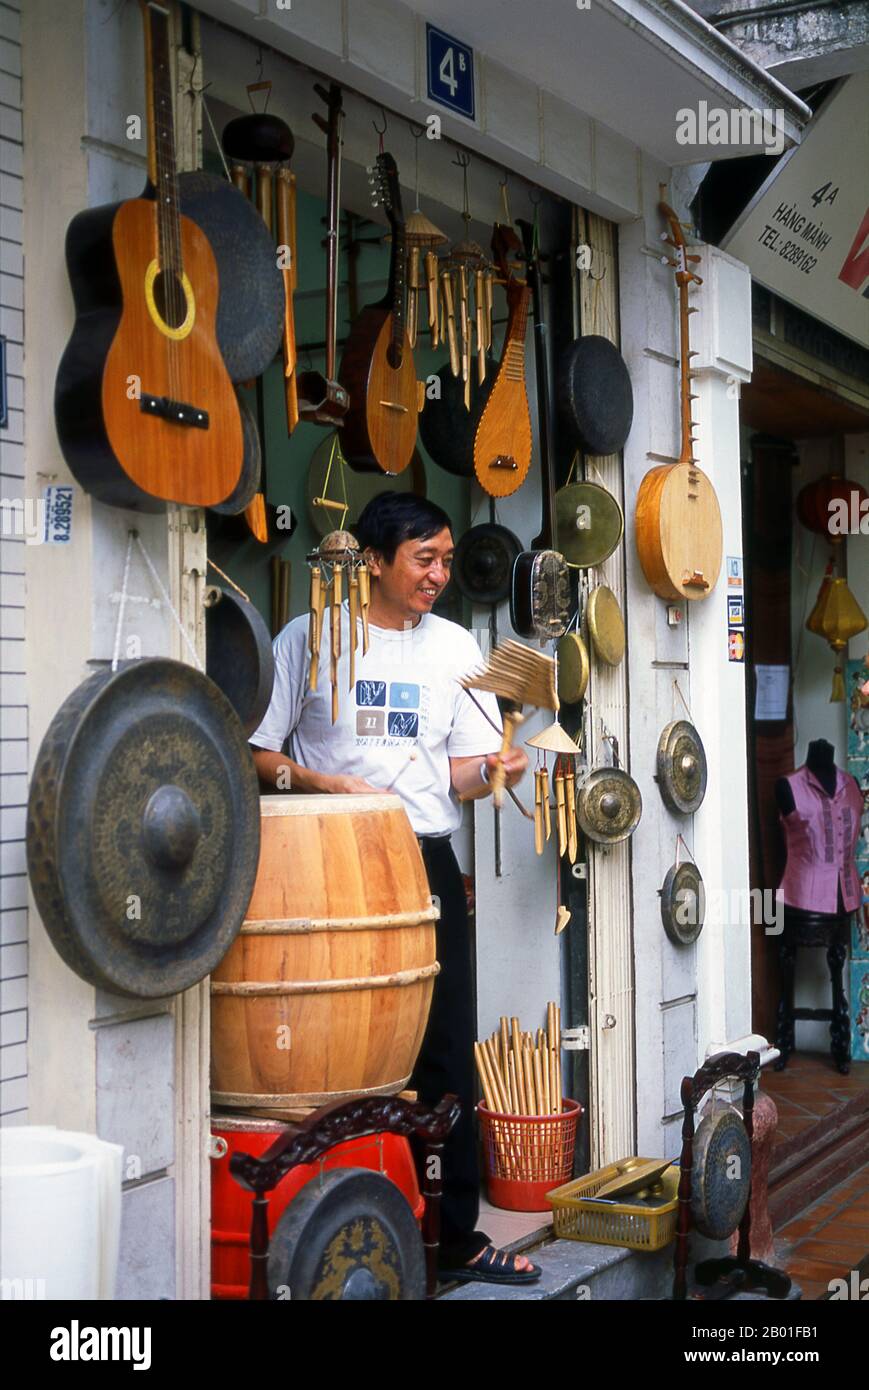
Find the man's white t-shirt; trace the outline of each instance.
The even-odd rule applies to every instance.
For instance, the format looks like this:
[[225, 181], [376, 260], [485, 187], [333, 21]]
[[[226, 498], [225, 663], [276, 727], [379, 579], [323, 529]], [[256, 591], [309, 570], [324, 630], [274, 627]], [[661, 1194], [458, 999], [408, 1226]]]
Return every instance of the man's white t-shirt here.
[[[378, 789], [390, 786], [401, 797], [416, 835], [446, 835], [461, 825], [462, 808], [450, 785], [449, 756], [485, 755], [500, 750], [501, 738], [458, 681], [482, 664], [482, 654], [474, 636], [458, 625], [432, 614], [423, 614], [416, 626], [402, 631], [371, 626], [368, 654], [362, 655], [362, 628], [358, 621], [354, 689], [349, 691], [349, 610], [346, 601], [342, 607], [341, 652], [338, 669], [339, 715], [334, 726], [331, 719], [330, 646], [330, 613], [325, 612], [317, 691], [309, 693], [308, 616], [291, 621], [273, 641], [275, 680], [269, 709], [249, 742], [260, 748], [281, 752], [288, 737], [288, 756], [305, 768], [323, 773], [359, 776]], [[501, 720], [494, 694], [474, 690], [474, 695], [500, 730]]]

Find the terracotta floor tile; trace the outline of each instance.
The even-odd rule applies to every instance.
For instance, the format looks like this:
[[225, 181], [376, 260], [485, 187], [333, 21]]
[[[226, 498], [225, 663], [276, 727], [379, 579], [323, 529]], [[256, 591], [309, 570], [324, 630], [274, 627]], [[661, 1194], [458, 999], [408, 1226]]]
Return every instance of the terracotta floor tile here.
[[824, 1221], [809, 1217], [801, 1216], [796, 1218], [780, 1229], [775, 1232], [776, 1239], [792, 1245], [816, 1233]]
[[823, 1227], [821, 1231], [804, 1237], [799, 1248], [808, 1241], [815, 1241], [841, 1247], [849, 1251], [851, 1259], [856, 1258], [858, 1262], [869, 1254], [869, 1233], [866, 1228], [854, 1227], [845, 1222], [839, 1224], [833, 1223]]
[[832, 1279], [842, 1277], [842, 1267], [834, 1262], [825, 1262], [802, 1259], [798, 1257], [787, 1262], [786, 1272], [801, 1283], [805, 1279], [820, 1282], [826, 1287]]
[[803, 1299], [807, 1301], [817, 1301], [824, 1297], [828, 1291], [828, 1284], [823, 1282], [806, 1279], [802, 1279], [792, 1276], [800, 1286], [803, 1295]]
[[798, 1258], [825, 1262], [840, 1263], [845, 1270], [854, 1267], [860, 1262], [857, 1252], [860, 1247], [841, 1244], [832, 1240], [829, 1235], [829, 1228], [825, 1228], [822, 1238], [804, 1240], [798, 1248]]
[[779, 1120], [778, 1133], [787, 1137], [792, 1137], [814, 1126], [816, 1122], [816, 1117], [809, 1115], [795, 1115]]

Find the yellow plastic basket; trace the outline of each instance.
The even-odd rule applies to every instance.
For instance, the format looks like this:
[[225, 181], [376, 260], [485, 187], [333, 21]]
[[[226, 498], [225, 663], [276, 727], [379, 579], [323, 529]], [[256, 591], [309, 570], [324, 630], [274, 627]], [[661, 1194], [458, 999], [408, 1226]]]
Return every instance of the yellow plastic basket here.
[[629, 1195], [624, 1201], [601, 1205], [589, 1201], [606, 1182], [618, 1176], [622, 1164], [612, 1164], [595, 1172], [573, 1180], [549, 1192], [546, 1199], [552, 1204], [554, 1234], [558, 1237], [591, 1243], [618, 1246], [635, 1250], [652, 1252], [665, 1247], [674, 1237], [677, 1223], [678, 1189], [680, 1171], [677, 1164], [668, 1168], [660, 1178], [667, 1200], [653, 1208], [632, 1201]]

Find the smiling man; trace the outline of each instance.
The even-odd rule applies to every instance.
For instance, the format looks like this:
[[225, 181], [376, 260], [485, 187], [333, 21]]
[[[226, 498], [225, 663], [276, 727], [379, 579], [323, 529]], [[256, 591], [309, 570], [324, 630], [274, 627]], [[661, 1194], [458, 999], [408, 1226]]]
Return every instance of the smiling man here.
[[[442, 969], [436, 980], [428, 1026], [412, 1081], [424, 1102], [436, 1103], [448, 1091], [462, 1101], [462, 1115], [445, 1147], [441, 1253], [443, 1271], [461, 1278], [510, 1283], [534, 1281], [540, 1273], [527, 1259], [496, 1250], [475, 1227], [480, 1199], [473, 1109], [475, 1092], [473, 1045], [476, 1033], [470, 945], [464, 884], [449, 838], [462, 822], [461, 802], [489, 794], [489, 775], [499, 762], [500, 719], [494, 695], [477, 692], [488, 720], [459, 684], [459, 679], [482, 662], [481, 650], [470, 632], [430, 611], [449, 581], [454, 546], [450, 518], [437, 505], [411, 494], [381, 493], [366, 506], [354, 530], [371, 572], [369, 653], [362, 655], [360, 623], [353, 690], [349, 692], [349, 608], [343, 604], [338, 721], [332, 725], [330, 685], [321, 673], [316, 692], [308, 692], [307, 616], [295, 619], [274, 639], [275, 683], [269, 710], [251, 740], [259, 777], [271, 787], [289, 787], [293, 792], [352, 794], [391, 791], [400, 796], [420, 844], [432, 892], [441, 900], [436, 951]], [[507, 787], [519, 781], [528, 763], [523, 750], [513, 749], [504, 759]], [[321, 647], [320, 673], [329, 671], [328, 622]]]

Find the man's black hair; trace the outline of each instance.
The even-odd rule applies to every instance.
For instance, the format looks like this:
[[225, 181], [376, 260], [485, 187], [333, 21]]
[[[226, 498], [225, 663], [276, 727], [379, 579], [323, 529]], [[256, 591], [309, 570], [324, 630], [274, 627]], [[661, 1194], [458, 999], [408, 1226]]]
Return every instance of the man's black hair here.
[[429, 500], [412, 493], [398, 493], [385, 491], [372, 498], [365, 507], [354, 528], [361, 551], [370, 548], [381, 555], [388, 565], [393, 563], [398, 546], [408, 540], [429, 539], [445, 528], [452, 529], [451, 520], [444, 510]]

